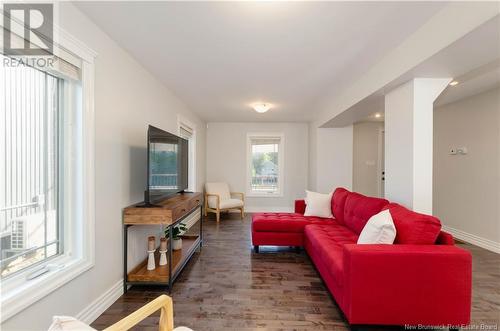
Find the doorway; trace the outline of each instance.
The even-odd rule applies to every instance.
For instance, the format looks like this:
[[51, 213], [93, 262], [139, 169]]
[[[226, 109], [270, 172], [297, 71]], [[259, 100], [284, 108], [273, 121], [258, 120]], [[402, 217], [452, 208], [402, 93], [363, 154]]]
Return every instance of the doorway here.
[[372, 196], [383, 197], [384, 195], [384, 141], [384, 123], [379, 120], [375, 121], [367, 121], [355, 123], [353, 127], [353, 190], [365, 195]]

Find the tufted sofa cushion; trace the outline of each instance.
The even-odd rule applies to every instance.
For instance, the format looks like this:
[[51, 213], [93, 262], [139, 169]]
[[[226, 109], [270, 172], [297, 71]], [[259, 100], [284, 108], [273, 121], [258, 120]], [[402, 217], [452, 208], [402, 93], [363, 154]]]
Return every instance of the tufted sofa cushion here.
[[381, 211], [385, 206], [389, 204], [389, 200], [372, 197], [368, 197], [358, 193], [350, 192], [346, 199], [344, 211], [344, 222], [346, 226], [358, 235], [360, 234], [365, 225], [371, 217]]
[[345, 204], [347, 197], [350, 192], [347, 189], [339, 187], [334, 191], [331, 203], [332, 213], [339, 223], [343, 224], [344, 222], [344, 212]]
[[252, 220], [252, 231], [257, 232], [290, 232], [301, 233], [304, 231], [304, 227], [309, 224], [329, 224], [333, 222], [333, 219], [308, 216], [307, 217], [298, 213], [258, 213], [253, 215]]
[[389, 210], [393, 219], [396, 230], [395, 244], [420, 244], [418, 245], [427, 244], [435, 244], [437, 239], [440, 234], [441, 226], [441, 222], [434, 216], [422, 214], [412, 211], [396, 203], [391, 203], [384, 208]]
[[328, 224], [315, 224], [307, 225], [304, 230], [304, 234], [308, 237], [308, 240], [311, 244], [308, 251], [309, 255], [314, 255], [324, 261], [326, 265], [330, 265], [329, 273], [338, 285], [342, 286], [343, 282], [343, 246], [346, 244], [355, 244], [359, 236], [344, 226], [334, 221]]

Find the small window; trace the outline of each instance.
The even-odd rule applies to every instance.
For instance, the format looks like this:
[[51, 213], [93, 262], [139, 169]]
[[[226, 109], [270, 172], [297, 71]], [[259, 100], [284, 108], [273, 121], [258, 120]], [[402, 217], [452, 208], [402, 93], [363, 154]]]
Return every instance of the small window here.
[[196, 134], [195, 125], [187, 120], [180, 117], [178, 119], [178, 124], [179, 136], [184, 139], [188, 140], [188, 191], [196, 192]]
[[247, 158], [248, 162], [247, 181], [247, 194], [250, 196], [281, 196], [283, 187], [283, 150], [284, 140], [282, 134], [249, 134], [247, 141]]

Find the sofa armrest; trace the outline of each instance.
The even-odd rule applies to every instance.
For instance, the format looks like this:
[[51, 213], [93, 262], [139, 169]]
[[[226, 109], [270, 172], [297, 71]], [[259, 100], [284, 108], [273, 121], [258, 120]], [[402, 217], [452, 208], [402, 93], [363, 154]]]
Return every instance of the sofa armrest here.
[[304, 214], [306, 206], [305, 200], [301, 199], [297, 200], [295, 200], [295, 213]]
[[454, 245], [455, 243], [454, 239], [452, 235], [446, 232], [442, 231], [441, 230], [436, 240], [436, 244], [441, 245]]
[[435, 325], [443, 323], [464, 324], [470, 323], [472, 258], [470, 252], [455, 246], [447, 245], [365, 245], [347, 244], [343, 250], [343, 266], [345, 294], [343, 300], [350, 323], [364, 324], [367, 320], [371, 324], [397, 323], [415, 325], [423, 322]]

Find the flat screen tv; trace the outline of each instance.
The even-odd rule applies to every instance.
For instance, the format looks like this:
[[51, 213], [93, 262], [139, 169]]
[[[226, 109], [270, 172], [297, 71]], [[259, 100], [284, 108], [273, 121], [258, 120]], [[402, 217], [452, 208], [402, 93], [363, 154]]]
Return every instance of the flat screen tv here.
[[169, 196], [183, 191], [188, 188], [188, 141], [176, 135], [172, 134], [150, 125], [148, 128], [147, 157], [147, 189], [145, 193], [145, 205], [152, 205], [156, 202]]

